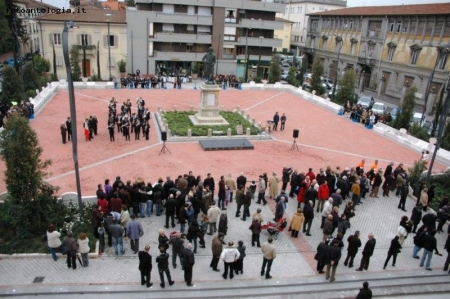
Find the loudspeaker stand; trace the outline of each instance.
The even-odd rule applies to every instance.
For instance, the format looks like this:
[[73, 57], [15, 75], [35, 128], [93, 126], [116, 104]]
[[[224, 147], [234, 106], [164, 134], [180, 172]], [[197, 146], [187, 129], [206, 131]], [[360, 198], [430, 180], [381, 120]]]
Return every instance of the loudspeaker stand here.
[[299, 149], [296, 142], [296, 138], [295, 137], [292, 145], [291, 150], [297, 149], [298, 152], [299, 150]]
[[163, 152], [164, 155], [167, 151], [170, 155], [171, 154], [170, 150], [166, 147], [165, 142], [164, 140], [163, 142], [163, 146], [159, 154], [160, 156]]

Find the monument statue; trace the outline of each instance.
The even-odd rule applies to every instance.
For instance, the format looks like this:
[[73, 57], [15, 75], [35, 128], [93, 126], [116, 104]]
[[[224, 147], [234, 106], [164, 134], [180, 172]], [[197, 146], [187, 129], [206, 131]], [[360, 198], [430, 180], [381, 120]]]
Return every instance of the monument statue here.
[[209, 84], [214, 84], [214, 79], [213, 81], [214, 73], [214, 69], [216, 61], [216, 57], [213, 52], [213, 48], [211, 47], [210, 47], [207, 54], [205, 54], [202, 60], [204, 68], [203, 68], [207, 79], [206, 83]]

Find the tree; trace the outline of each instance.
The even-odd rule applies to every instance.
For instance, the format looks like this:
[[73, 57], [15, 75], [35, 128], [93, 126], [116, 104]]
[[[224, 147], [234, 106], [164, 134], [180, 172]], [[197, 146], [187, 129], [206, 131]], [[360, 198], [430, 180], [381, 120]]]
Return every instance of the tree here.
[[79, 63], [79, 50], [78, 45], [72, 45], [71, 49], [70, 50], [70, 68], [71, 66], [72, 79], [75, 81], [80, 81], [81, 77], [81, 71]]
[[54, 44], [53, 45], [53, 72], [55, 77], [57, 77], [57, 69], [56, 54]]
[[344, 74], [342, 78], [338, 81], [339, 83], [339, 88], [336, 92], [335, 97], [333, 101], [341, 105], [345, 105], [348, 100], [351, 104], [354, 100], [354, 95], [355, 85], [356, 75], [353, 69], [347, 69]]
[[273, 56], [270, 63], [269, 72], [269, 83], [275, 83], [279, 81], [280, 80], [281, 72], [280, 59], [278, 55], [273, 55]]
[[[99, 42], [98, 40], [97, 47], [97, 61], [98, 77], [100, 81], [101, 79], [100, 63], [99, 43]], [[112, 80], [112, 78], [109, 78], [109, 80]]]
[[324, 88], [321, 76], [322, 76], [324, 69], [323, 65], [320, 59], [316, 57], [313, 63], [312, 69], [311, 86], [310, 91], [315, 90], [317, 95], [321, 95], [325, 93], [325, 88]]
[[397, 129], [399, 129], [403, 128], [408, 129], [410, 125], [411, 119], [413, 115], [414, 111], [415, 103], [415, 94], [417, 91], [417, 89], [414, 85], [406, 94], [403, 103], [397, 117], [393, 122], [392, 126]]
[[3, 70], [3, 83], [2, 90], [3, 94], [1, 99], [3, 103], [11, 103], [12, 101], [21, 102], [21, 97], [23, 90], [22, 80], [15, 69], [9, 66], [5, 66]]
[[446, 150], [450, 151], [450, 123], [446, 123], [448, 124], [445, 127], [445, 129], [442, 136], [441, 143], [440, 147]]
[[36, 71], [39, 76], [43, 76], [48, 72], [50, 71], [50, 61], [38, 55], [35, 55], [33, 58], [33, 62], [35, 71]]
[[441, 113], [442, 109], [444, 93], [444, 88], [442, 88], [440, 93], [438, 103], [437, 101], [435, 115], [432, 126], [431, 136], [434, 137], [437, 132], [437, 128], [439, 121], [439, 117]]
[[13, 1], [12, 0], [8, 0], [6, 1], [0, 1], [0, 54], [7, 53], [13, 51], [14, 44], [14, 40], [12, 37], [12, 33], [9, 22], [9, 16], [12, 14], [9, 12], [7, 12], [7, 7], [13, 7], [8, 5], [13, 5]]
[[29, 127], [28, 119], [16, 114], [5, 123], [4, 129], [0, 134], [0, 150], [1, 156], [6, 165], [5, 177], [5, 181], [9, 196], [15, 202], [19, 204], [34, 200], [42, 190], [43, 185], [43, 179], [46, 174], [44, 171], [47, 166], [51, 164], [50, 160], [41, 161], [42, 148], [39, 145], [36, 133]]
[[23, 89], [25, 92], [30, 90], [33, 91], [33, 95], [34, 94], [35, 90], [40, 88], [41, 78], [40, 76], [31, 62], [27, 62], [29, 63], [26, 63], [22, 70], [23, 74]]
[[129, 7], [134, 7], [136, 6], [135, 1], [136, 0], [125, 0], [126, 5]]
[[293, 86], [298, 87], [300, 86], [300, 83], [298, 79], [297, 78], [296, 73], [296, 69], [295, 67], [291, 67], [289, 68], [288, 79], [288, 83]]
[[83, 55], [82, 64], [82, 71], [83, 77], [87, 77], [87, 72], [86, 65], [85, 60], [86, 62], [86, 51], [90, 51], [96, 49], [96, 46], [94, 45], [88, 45], [84, 44], [82, 45], [76, 45], [77, 49], [82, 51]]

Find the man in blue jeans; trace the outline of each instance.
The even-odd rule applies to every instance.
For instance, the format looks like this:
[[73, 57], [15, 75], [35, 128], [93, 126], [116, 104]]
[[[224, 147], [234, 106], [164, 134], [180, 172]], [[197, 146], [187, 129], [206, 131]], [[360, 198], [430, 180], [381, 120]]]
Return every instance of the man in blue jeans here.
[[426, 270], [431, 271], [430, 264], [433, 253], [433, 249], [437, 255], [441, 255], [437, 249], [437, 242], [435, 237], [434, 236], [437, 230], [433, 230], [425, 235], [423, 243], [424, 254], [423, 255], [420, 263], [420, 267], [424, 266], [425, 259], [426, 259], [425, 268]]
[[123, 242], [124, 228], [119, 224], [118, 224], [116, 219], [113, 219], [113, 224], [109, 226], [109, 231], [111, 235], [114, 249], [115, 255], [119, 255], [119, 248], [117, 247], [120, 247], [120, 255], [122, 256], [125, 252]]

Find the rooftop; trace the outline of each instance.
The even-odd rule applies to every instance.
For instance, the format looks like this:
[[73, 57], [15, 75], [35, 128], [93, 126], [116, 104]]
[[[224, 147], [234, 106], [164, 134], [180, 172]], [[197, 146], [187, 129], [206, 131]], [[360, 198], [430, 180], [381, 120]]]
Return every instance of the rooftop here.
[[31, 0], [15, 0], [14, 3], [17, 4], [22, 4], [26, 5], [27, 8], [43, 8], [58, 9], [58, 7], [53, 6], [39, 1]]
[[[57, 21], [61, 22], [66, 21], [87, 22], [92, 23], [104, 23], [108, 22], [113, 23], [122, 23], [126, 24], [126, 10], [113, 10], [101, 9], [93, 6], [89, 6], [84, 8], [86, 13], [80, 12], [79, 14], [78, 12], [70, 14], [65, 13], [59, 14], [48, 14], [44, 16], [36, 18], [39, 20], [44, 21]], [[111, 14], [110, 17], [106, 16], [107, 13]]]
[[359, 15], [364, 16], [407, 15], [439, 15], [450, 14], [450, 3], [430, 3], [428, 4], [407, 5], [385, 6], [377, 6], [355, 7], [346, 8], [334, 10], [326, 11], [319, 12], [310, 14], [308, 15], [315, 16], [350, 16]]

